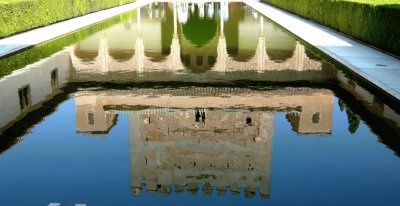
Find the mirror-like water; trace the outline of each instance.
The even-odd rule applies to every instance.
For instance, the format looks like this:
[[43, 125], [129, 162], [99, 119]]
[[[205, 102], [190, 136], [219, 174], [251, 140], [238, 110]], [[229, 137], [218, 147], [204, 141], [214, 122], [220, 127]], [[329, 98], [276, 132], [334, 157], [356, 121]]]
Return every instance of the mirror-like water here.
[[280, 27], [242, 3], [170, 3], [151, 4], [0, 61], [0, 205], [47, 205], [51, 203], [99, 205], [241, 205], [398, 205], [400, 194], [397, 187], [400, 182], [400, 139], [398, 107], [387, 98], [378, 94], [330, 62]]

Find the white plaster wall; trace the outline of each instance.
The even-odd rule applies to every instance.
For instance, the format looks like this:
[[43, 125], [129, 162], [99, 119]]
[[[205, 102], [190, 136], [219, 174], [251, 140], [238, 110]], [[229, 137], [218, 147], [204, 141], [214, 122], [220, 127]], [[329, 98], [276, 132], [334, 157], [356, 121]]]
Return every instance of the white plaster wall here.
[[[64, 50], [36, 63], [19, 70], [14, 71], [11, 75], [5, 77], [0, 80], [0, 103], [0, 133], [2, 128], [12, 121], [18, 118], [18, 116], [23, 115], [38, 103], [43, 101], [54, 92], [51, 85], [51, 71], [56, 68], [58, 69], [58, 78], [59, 86], [64, 85], [67, 81], [69, 74], [69, 57], [68, 52]], [[18, 89], [26, 85], [30, 85], [31, 101], [31, 105], [22, 111], [20, 107], [18, 92]]]

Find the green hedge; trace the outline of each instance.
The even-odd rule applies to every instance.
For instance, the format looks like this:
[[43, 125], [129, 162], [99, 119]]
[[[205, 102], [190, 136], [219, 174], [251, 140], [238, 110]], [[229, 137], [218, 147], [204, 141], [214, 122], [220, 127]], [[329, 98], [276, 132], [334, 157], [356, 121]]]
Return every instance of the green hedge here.
[[60, 21], [83, 15], [89, 13], [113, 7], [118, 5], [122, 5], [128, 3], [136, 1], [134, 0], [0, 0], [0, 38], [24, 31], [30, 30], [30, 29], [47, 25]]
[[263, 0], [263, 1], [317, 22], [332, 28], [338, 31], [377, 47], [394, 54], [400, 57], [400, 0], [382, 0], [378, 1], [374, 0]]

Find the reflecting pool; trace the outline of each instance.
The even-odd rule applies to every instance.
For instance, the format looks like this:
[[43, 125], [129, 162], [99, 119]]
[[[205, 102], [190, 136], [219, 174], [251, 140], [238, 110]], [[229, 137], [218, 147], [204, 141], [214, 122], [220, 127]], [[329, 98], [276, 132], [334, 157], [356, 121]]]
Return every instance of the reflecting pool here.
[[323, 56], [288, 32], [243, 3], [235, 2], [185, 3], [170, 2], [166, 3], [153, 3], [15, 55], [0, 61], [0, 205], [106, 205], [356, 205], [399, 205], [400, 193], [397, 188], [400, 181], [400, 117], [398, 105]]

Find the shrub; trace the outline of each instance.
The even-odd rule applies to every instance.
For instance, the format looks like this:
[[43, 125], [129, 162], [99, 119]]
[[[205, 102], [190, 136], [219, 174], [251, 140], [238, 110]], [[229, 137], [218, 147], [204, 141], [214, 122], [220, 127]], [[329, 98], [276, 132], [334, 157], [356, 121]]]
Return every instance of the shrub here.
[[30, 30], [30, 29], [47, 25], [60, 21], [97, 11], [132, 2], [136, 0], [0, 0], [0, 38], [24, 31]]
[[400, 29], [399, 25], [400, 15], [400, 0], [383, 0], [379, 1], [371, 0], [263, 0], [263, 1], [317, 22], [357, 39], [394, 54], [400, 57]]

